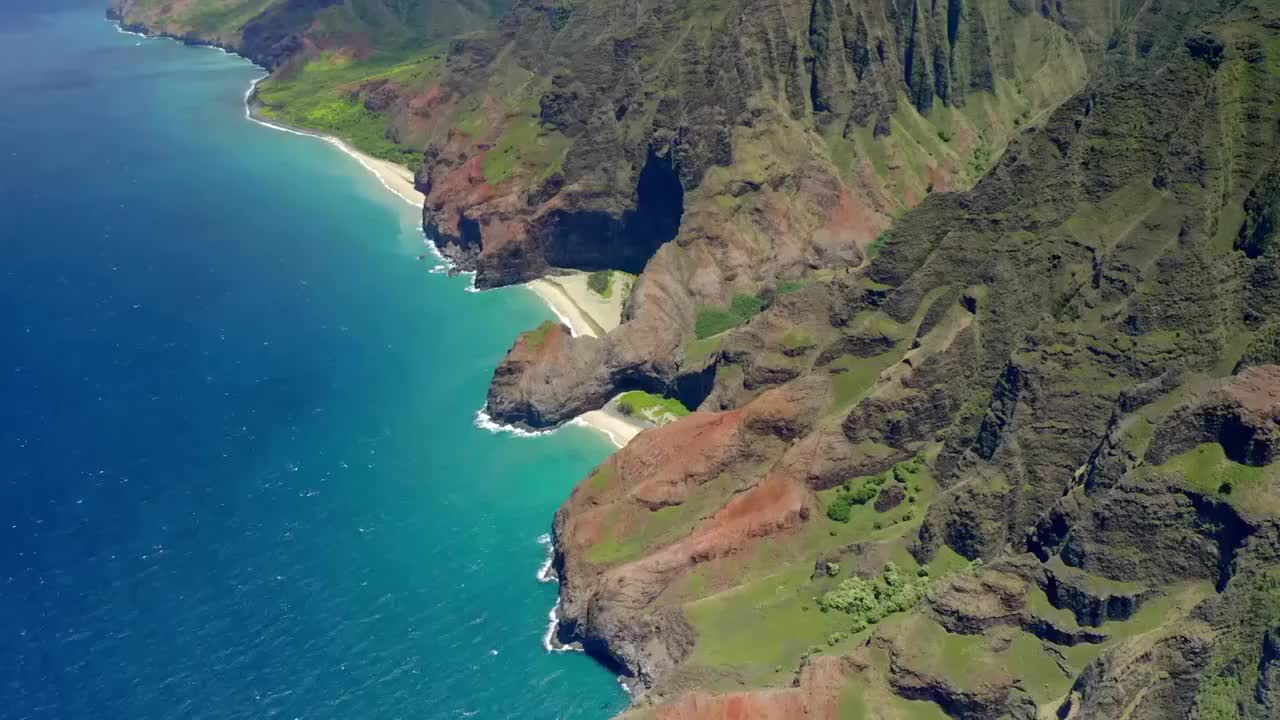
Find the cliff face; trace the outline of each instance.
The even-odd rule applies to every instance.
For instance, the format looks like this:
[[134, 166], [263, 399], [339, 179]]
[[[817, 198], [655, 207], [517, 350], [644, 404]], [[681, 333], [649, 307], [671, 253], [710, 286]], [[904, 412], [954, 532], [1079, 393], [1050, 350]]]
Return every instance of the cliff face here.
[[[1082, 3], [1032, 13], [1081, 53], [1088, 80], [1012, 139], [991, 168], [967, 191], [929, 194], [894, 220], [872, 260], [833, 264], [796, 282], [758, 258], [740, 269], [767, 278], [763, 312], [718, 335], [696, 338], [696, 327], [645, 333], [676, 353], [671, 368], [649, 365], [626, 325], [604, 340], [566, 342], [546, 364], [515, 356], [494, 381], [493, 406], [518, 398], [506, 416], [545, 425], [628, 383], [659, 385], [701, 407], [691, 418], [642, 435], [583, 482], [555, 520], [566, 636], [630, 669], [646, 705], [637, 717], [786, 717], [801, 687], [806, 717], [916, 717], [925, 702], [951, 717], [1274, 717], [1271, 633], [1280, 620], [1277, 520], [1275, 317], [1274, 186], [1280, 111], [1280, 7], [1269, 2], [1165, 3], [1128, 9]], [[808, 34], [810, 79], [802, 113], [780, 112], [769, 124], [844, 122], [859, 116], [857, 96], [824, 92], [826, 79], [847, 71], [834, 88], [864, 87], [855, 62], [823, 68], [821, 49], [845, 34]], [[923, 601], [879, 608], [893, 588], [868, 594], [888, 561], [930, 577]], [[700, 251], [687, 204], [680, 233], [651, 259], [641, 282], [662, 282], [661, 268]], [[715, 278], [736, 246], [724, 240], [684, 284]], [[925, 101], [902, 62], [897, 112], [917, 112]], [[684, 179], [688, 200], [739, 161], [739, 144], [730, 163]], [[638, 329], [661, 302], [654, 293], [632, 301], [630, 325]], [[938, 68], [955, 68], [954, 54], [930, 65], [933, 107], [946, 107]], [[837, 679], [812, 686], [816, 661]], [[726, 302], [710, 292], [691, 306]], [[697, 393], [680, 383], [697, 370]], [[777, 259], [781, 239], [762, 244]], [[820, 6], [808, 26], [828, 17]]]
[[[418, 183], [428, 195], [424, 221], [445, 250], [485, 286], [526, 280], [558, 267], [643, 271], [626, 309], [626, 323], [602, 343], [575, 341], [560, 360], [584, 370], [568, 374], [534, 364], [499, 374], [489, 412], [506, 422], [552, 426], [629, 388], [665, 391], [696, 407], [707, 396], [707, 343], [696, 342], [699, 313], [825, 273], [856, 269], [895, 215], [933, 192], [967, 187], [985, 172], [1017, 130], [1080, 88], [1104, 27], [1002, 2], [900, 3], [895, 2], [724, 1], [675, 3], [589, 2], [569, 3], [516, 2], [496, 34], [452, 51], [438, 96], [443, 108], [475, 108], [429, 149]], [[537, 139], [512, 142], [536, 117]]]

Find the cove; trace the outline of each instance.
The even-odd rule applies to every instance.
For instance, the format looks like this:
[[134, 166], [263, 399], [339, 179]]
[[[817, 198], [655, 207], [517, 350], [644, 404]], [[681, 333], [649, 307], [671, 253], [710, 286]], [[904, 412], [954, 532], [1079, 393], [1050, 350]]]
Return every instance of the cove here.
[[431, 272], [416, 211], [329, 143], [266, 129], [244, 119], [242, 95], [261, 70], [217, 51], [121, 34], [103, 19], [100, 2], [32, 2], [0, 10], [0, 235], [5, 257], [0, 273], [0, 614], [0, 704], [15, 718], [607, 718], [627, 705], [614, 677], [581, 653], [546, 653], [541, 641], [557, 591], [535, 577], [547, 551], [538, 541], [575, 482], [613, 449], [604, 437], [579, 426], [534, 439], [494, 434], [473, 426], [492, 371], [519, 332], [553, 317], [524, 290], [465, 293], [470, 280]]

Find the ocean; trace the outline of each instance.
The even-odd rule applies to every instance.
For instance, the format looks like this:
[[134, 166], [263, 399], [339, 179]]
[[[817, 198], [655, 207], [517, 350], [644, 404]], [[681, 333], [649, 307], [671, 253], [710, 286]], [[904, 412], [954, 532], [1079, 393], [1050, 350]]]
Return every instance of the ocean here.
[[557, 589], [536, 579], [553, 513], [578, 480], [613, 449], [604, 436], [577, 426], [532, 439], [491, 433], [474, 425], [492, 372], [518, 333], [553, 316], [524, 289], [468, 293], [469, 278], [441, 275], [423, 243], [418, 213], [332, 144], [263, 127], [244, 118], [243, 93], [261, 70], [219, 51], [123, 34], [103, 19], [102, 1], [21, 0], [0, 7], [0, 462], [0, 716], [13, 719], [332, 718], [609, 718], [628, 702], [613, 676], [581, 653], [549, 653], [542, 644]]

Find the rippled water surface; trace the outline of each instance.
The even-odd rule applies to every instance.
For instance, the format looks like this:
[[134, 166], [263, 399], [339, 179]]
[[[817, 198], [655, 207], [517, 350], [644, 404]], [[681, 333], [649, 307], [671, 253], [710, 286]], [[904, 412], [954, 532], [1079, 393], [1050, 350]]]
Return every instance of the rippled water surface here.
[[7, 718], [534, 718], [607, 718], [626, 703], [613, 677], [580, 654], [547, 654], [541, 642], [556, 589], [534, 579], [546, 549], [536, 541], [575, 482], [611, 450], [606, 441], [583, 427], [532, 440], [494, 435], [473, 426], [491, 372], [518, 332], [552, 316], [523, 290], [466, 293], [467, 280], [429, 273], [415, 209], [387, 192], [355, 162], [324, 142], [265, 129], [243, 118], [242, 95], [259, 70], [221, 52], [118, 33], [94, 2], [17, 0], [0, 9], [0, 405], [0, 714]]

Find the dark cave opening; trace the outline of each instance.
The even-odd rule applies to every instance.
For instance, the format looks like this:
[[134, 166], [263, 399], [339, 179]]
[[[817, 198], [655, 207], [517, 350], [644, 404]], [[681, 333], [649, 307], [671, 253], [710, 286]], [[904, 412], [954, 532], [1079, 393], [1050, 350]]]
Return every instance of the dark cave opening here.
[[684, 208], [684, 190], [677, 167], [670, 157], [660, 156], [651, 149], [638, 177], [635, 208], [624, 210], [620, 219], [604, 211], [557, 211], [553, 216], [554, 226], [548, 235], [545, 256], [548, 264], [557, 267], [591, 270], [616, 269], [638, 275], [659, 247], [675, 238], [681, 224]]
[[651, 149], [640, 174], [637, 186], [637, 206], [624, 221], [631, 233], [636, 235], [638, 240], [645, 240], [652, 249], [650, 256], [663, 244], [675, 238], [681, 223], [684, 207], [684, 188], [671, 157], [660, 157]]

